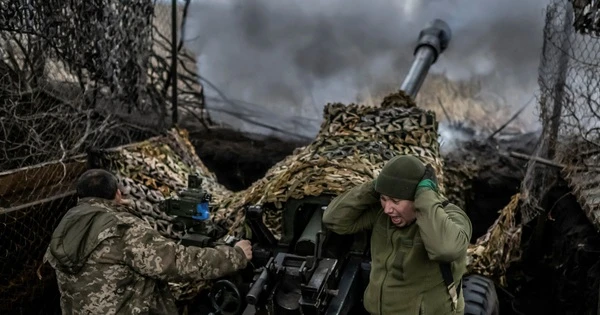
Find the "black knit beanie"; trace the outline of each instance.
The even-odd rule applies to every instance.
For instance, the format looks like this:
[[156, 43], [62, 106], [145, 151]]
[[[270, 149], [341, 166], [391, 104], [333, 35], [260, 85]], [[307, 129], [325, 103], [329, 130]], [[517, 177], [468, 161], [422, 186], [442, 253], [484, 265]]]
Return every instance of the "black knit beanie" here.
[[379, 193], [400, 200], [409, 200], [414, 201], [414, 195], [418, 184], [424, 175], [425, 169], [425, 165], [417, 157], [410, 155], [401, 155], [393, 158], [385, 164], [375, 182], [375, 190]]

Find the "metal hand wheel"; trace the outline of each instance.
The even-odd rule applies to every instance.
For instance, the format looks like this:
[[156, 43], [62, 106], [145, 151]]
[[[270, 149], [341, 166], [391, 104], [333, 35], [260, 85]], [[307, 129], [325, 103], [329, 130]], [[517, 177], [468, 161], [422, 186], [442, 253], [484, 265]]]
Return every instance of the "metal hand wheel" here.
[[219, 280], [212, 286], [210, 294], [209, 294], [212, 305], [215, 310], [215, 314], [228, 315], [238, 315], [241, 313], [243, 305], [243, 299], [241, 294], [235, 284], [228, 280]]

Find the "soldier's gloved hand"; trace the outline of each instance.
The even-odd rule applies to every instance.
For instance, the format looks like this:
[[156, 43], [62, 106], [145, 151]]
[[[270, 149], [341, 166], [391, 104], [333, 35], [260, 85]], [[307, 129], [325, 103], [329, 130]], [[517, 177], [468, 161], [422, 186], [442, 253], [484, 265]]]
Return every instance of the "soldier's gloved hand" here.
[[436, 191], [434, 192], [438, 192], [438, 184], [437, 177], [435, 171], [431, 165], [427, 164], [425, 168], [425, 171], [423, 176], [421, 180], [417, 186], [417, 190], [422, 189], [430, 189]]
[[250, 241], [248, 240], [242, 240], [238, 242], [233, 246], [236, 246], [242, 249], [248, 261], [252, 260], [252, 246]]

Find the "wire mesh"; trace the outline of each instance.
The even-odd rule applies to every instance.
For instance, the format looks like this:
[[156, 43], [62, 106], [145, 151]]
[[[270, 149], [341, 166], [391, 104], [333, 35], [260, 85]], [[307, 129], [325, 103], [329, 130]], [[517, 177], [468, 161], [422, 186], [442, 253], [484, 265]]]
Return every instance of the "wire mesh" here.
[[[543, 128], [541, 139], [536, 153], [537, 157], [530, 162], [523, 186], [525, 204], [523, 218], [527, 222], [542, 212], [545, 190], [560, 176], [564, 177], [573, 187], [589, 218], [596, 224], [600, 224], [596, 214], [597, 208], [594, 199], [599, 196], [588, 189], [598, 185], [592, 180], [588, 180], [581, 186], [581, 178], [573, 179], [585, 172], [588, 178], [595, 176], [599, 165], [596, 159], [600, 150], [600, 40], [597, 27], [598, 1], [564, 0], [554, 0], [547, 6], [543, 46], [538, 78], [540, 89], [539, 106], [540, 118]], [[548, 165], [555, 167], [549, 171]]]
[[[41, 262], [52, 232], [66, 211], [74, 204], [73, 182], [87, 168], [86, 153], [91, 149], [102, 149], [140, 141], [165, 132], [175, 122], [173, 113], [183, 109], [203, 125], [208, 121], [202, 109], [202, 90], [197, 78], [195, 60], [179, 40], [172, 46], [172, 4], [150, 0], [121, 1], [113, 0], [63, 1], [45, 0], [0, 0], [0, 114], [0, 224], [3, 236], [0, 242], [0, 314], [56, 313], [58, 305], [58, 294], [53, 272]], [[184, 23], [188, 1], [178, 1], [176, 25]], [[172, 55], [175, 50], [177, 63], [177, 89], [173, 89], [173, 72]], [[180, 106], [172, 106], [175, 98]], [[177, 38], [181, 37], [178, 26]]]

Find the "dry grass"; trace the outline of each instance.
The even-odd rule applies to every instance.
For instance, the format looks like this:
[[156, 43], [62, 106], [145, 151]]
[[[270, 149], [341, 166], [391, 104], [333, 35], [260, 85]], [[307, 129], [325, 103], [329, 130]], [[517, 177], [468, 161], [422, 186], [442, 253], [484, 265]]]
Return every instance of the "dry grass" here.
[[[508, 104], [503, 95], [497, 95], [485, 92], [484, 83], [485, 78], [476, 78], [464, 81], [451, 81], [446, 76], [438, 74], [429, 74], [416, 98], [416, 103], [421, 107], [435, 112], [439, 121], [463, 122], [482, 131], [491, 131], [495, 130], [505, 123], [524, 104]], [[363, 103], [370, 105], [378, 104], [381, 99], [390, 92], [371, 93], [373, 91], [363, 91]], [[520, 116], [506, 128], [519, 131], [527, 129], [527, 123], [531, 123], [531, 118]]]
[[513, 114], [508, 108], [514, 107], [503, 103], [502, 99], [488, 95], [482, 95], [482, 84], [480, 80], [476, 79], [465, 81], [451, 81], [441, 75], [430, 75], [427, 79], [417, 97], [416, 101], [421, 107], [435, 111], [437, 116], [440, 121], [448, 120], [469, 122], [481, 128], [487, 129], [489, 128], [494, 129], [504, 123]]

